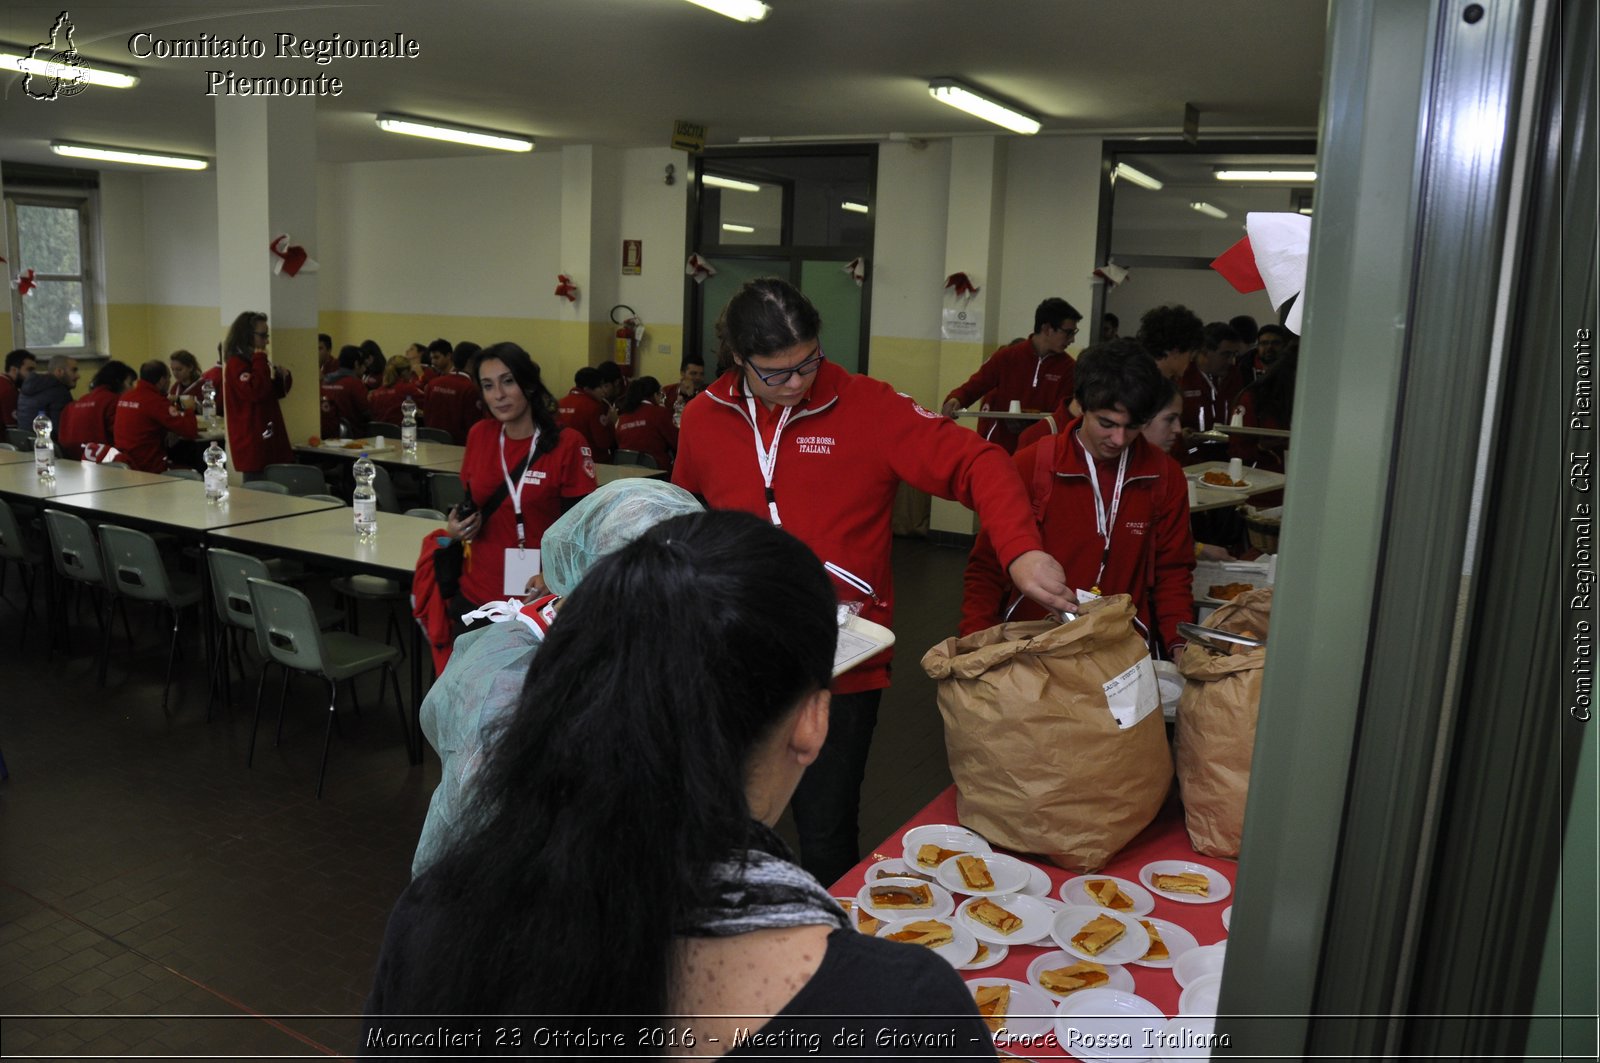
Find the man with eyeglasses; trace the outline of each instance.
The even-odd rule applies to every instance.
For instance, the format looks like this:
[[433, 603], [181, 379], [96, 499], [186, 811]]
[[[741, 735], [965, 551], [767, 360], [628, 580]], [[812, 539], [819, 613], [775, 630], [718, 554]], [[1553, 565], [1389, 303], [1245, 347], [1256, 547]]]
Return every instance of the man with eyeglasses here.
[[[948, 418], [984, 397], [986, 410], [1005, 411], [1014, 400], [1025, 411], [1049, 412], [1073, 396], [1074, 360], [1065, 352], [1077, 335], [1082, 315], [1062, 298], [1047, 298], [1036, 308], [1033, 334], [995, 352], [966, 382], [951, 392], [941, 410]], [[1008, 453], [1016, 450], [1020, 434], [1028, 422], [985, 418], [978, 419], [977, 434], [1003, 447]]]

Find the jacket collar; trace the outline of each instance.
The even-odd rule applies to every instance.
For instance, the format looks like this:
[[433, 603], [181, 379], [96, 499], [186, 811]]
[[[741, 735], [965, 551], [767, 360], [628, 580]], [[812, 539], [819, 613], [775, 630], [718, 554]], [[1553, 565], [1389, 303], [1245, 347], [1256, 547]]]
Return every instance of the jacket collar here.
[[[840, 391], [850, 375], [845, 369], [825, 359], [817, 370], [812, 387], [790, 416], [792, 420], [824, 412], [838, 401]], [[736, 411], [746, 422], [750, 420], [746, 400], [749, 394], [745, 386], [743, 374], [736, 366], [702, 389], [707, 396], [723, 406]]]
[[[1077, 440], [1077, 433], [1082, 421], [1081, 417], [1072, 421], [1054, 438], [1053, 469], [1057, 477], [1088, 477], [1087, 457], [1084, 449]], [[1155, 478], [1160, 475], [1162, 454], [1140, 435], [1131, 446], [1126, 481]]]

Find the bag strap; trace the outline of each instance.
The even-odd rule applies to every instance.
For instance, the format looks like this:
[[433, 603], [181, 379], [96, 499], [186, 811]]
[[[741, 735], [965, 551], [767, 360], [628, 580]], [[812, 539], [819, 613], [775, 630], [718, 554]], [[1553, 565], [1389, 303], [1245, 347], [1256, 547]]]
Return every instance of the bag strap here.
[[[480, 507], [480, 527], [486, 526], [489, 518], [492, 514], [509, 496], [509, 489], [503, 480]], [[531, 447], [529, 454], [520, 462], [516, 465], [510, 476], [511, 482], [519, 482], [523, 474], [535, 456]]]

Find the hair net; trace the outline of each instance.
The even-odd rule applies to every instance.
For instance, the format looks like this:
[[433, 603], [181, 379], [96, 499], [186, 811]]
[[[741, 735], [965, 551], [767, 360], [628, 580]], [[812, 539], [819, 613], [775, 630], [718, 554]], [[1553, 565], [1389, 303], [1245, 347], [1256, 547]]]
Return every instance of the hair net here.
[[672, 517], [704, 510], [690, 492], [660, 479], [637, 477], [618, 480], [598, 488], [552, 524], [543, 535], [540, 560], [545, 580], [551, 592], [563, 595], [571, 593], [588, 569], [601, 557], [631, 542], [653, 526]]

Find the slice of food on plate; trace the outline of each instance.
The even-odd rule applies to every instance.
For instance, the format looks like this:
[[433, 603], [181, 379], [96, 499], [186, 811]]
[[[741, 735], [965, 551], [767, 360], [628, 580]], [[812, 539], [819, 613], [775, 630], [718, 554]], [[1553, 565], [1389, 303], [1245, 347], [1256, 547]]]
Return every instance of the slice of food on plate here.
[[953, 942], [953, 927], [937, 920], [920, 920], [909, 924], [900, 930], [886, 935], [887, 940], [919, 945], [929, 948], [936, 948]]
[[1074, 946], [1091, 955], [1097, 955], [1124, 935], [1126, 928], [1122, 922], [1108, 915], [1100, 915], [1081, 927], [1071, 940]]
[[987, 959], [989, 952], [987, 944], [980, 941], [973, 956], [968, 962], [970, 964], [976, 964], [982, 962]]
[[917, 856], [917, 863], [930, 868], [935, 867], [951, 857], [960, 855], [961, 851], [944, 848], [932, 843], [926, 843], [919, 848]]
[[1101, 906], [1120, 911], [1130, 911], [1134, 906], [1134, 900], [1126, 894], [1115, 881], [1108, 879], [1092, 879], [1084, 882], [1084, 889], [1088, 896]]
[[1100, 964], [1089, 961], [1083, 961], [1065, 967], [1040, 971], [1038, 977], [1039, 984], [1054, 993], [1064, 995], [1080, 989], [1093, 988], [1109, 983], [1109, 972]]
[[1149, 920], [1141, 919], [1139, 921], [1147, 933], [1150, 941], [1149, 948], [1141, 958], [1146, 961], [1159, 961], [1171, 959], [1170, 953], [1157, 927]]
[[962, 854], [956, 858], [958, 870], [962, 880], [970, 889], [989, 890], [994, 889], [994, 881], [986, 862], [980, 857], [968, 854]]
[[1209, 877], [1202, 873], [1185, 871], [1177, 874], [1152, 873], [1151, 878], [1152, 886], [1161, 891], [1192, 894], [1202, 896], [1208, 896], [1210, 891]]
[[931, 908], [933, 904], [933, 893], [928, 885], [883, 884], [870, 886], [870, 894], [873, 906], [877, 908], [892, 909]]
[[983, 985], [977, 987], [974, 995], [978, 1009], [991, 1033], [997, 1033], [1005, 1023], [1011, 990], [1009, 985]]
[[1003, 934], [1010, 934], [1021, 928], [1024, 922], [1021, 918], [987, 898], [983, 898], [966, 909], [969, 915], [979, 922]]

